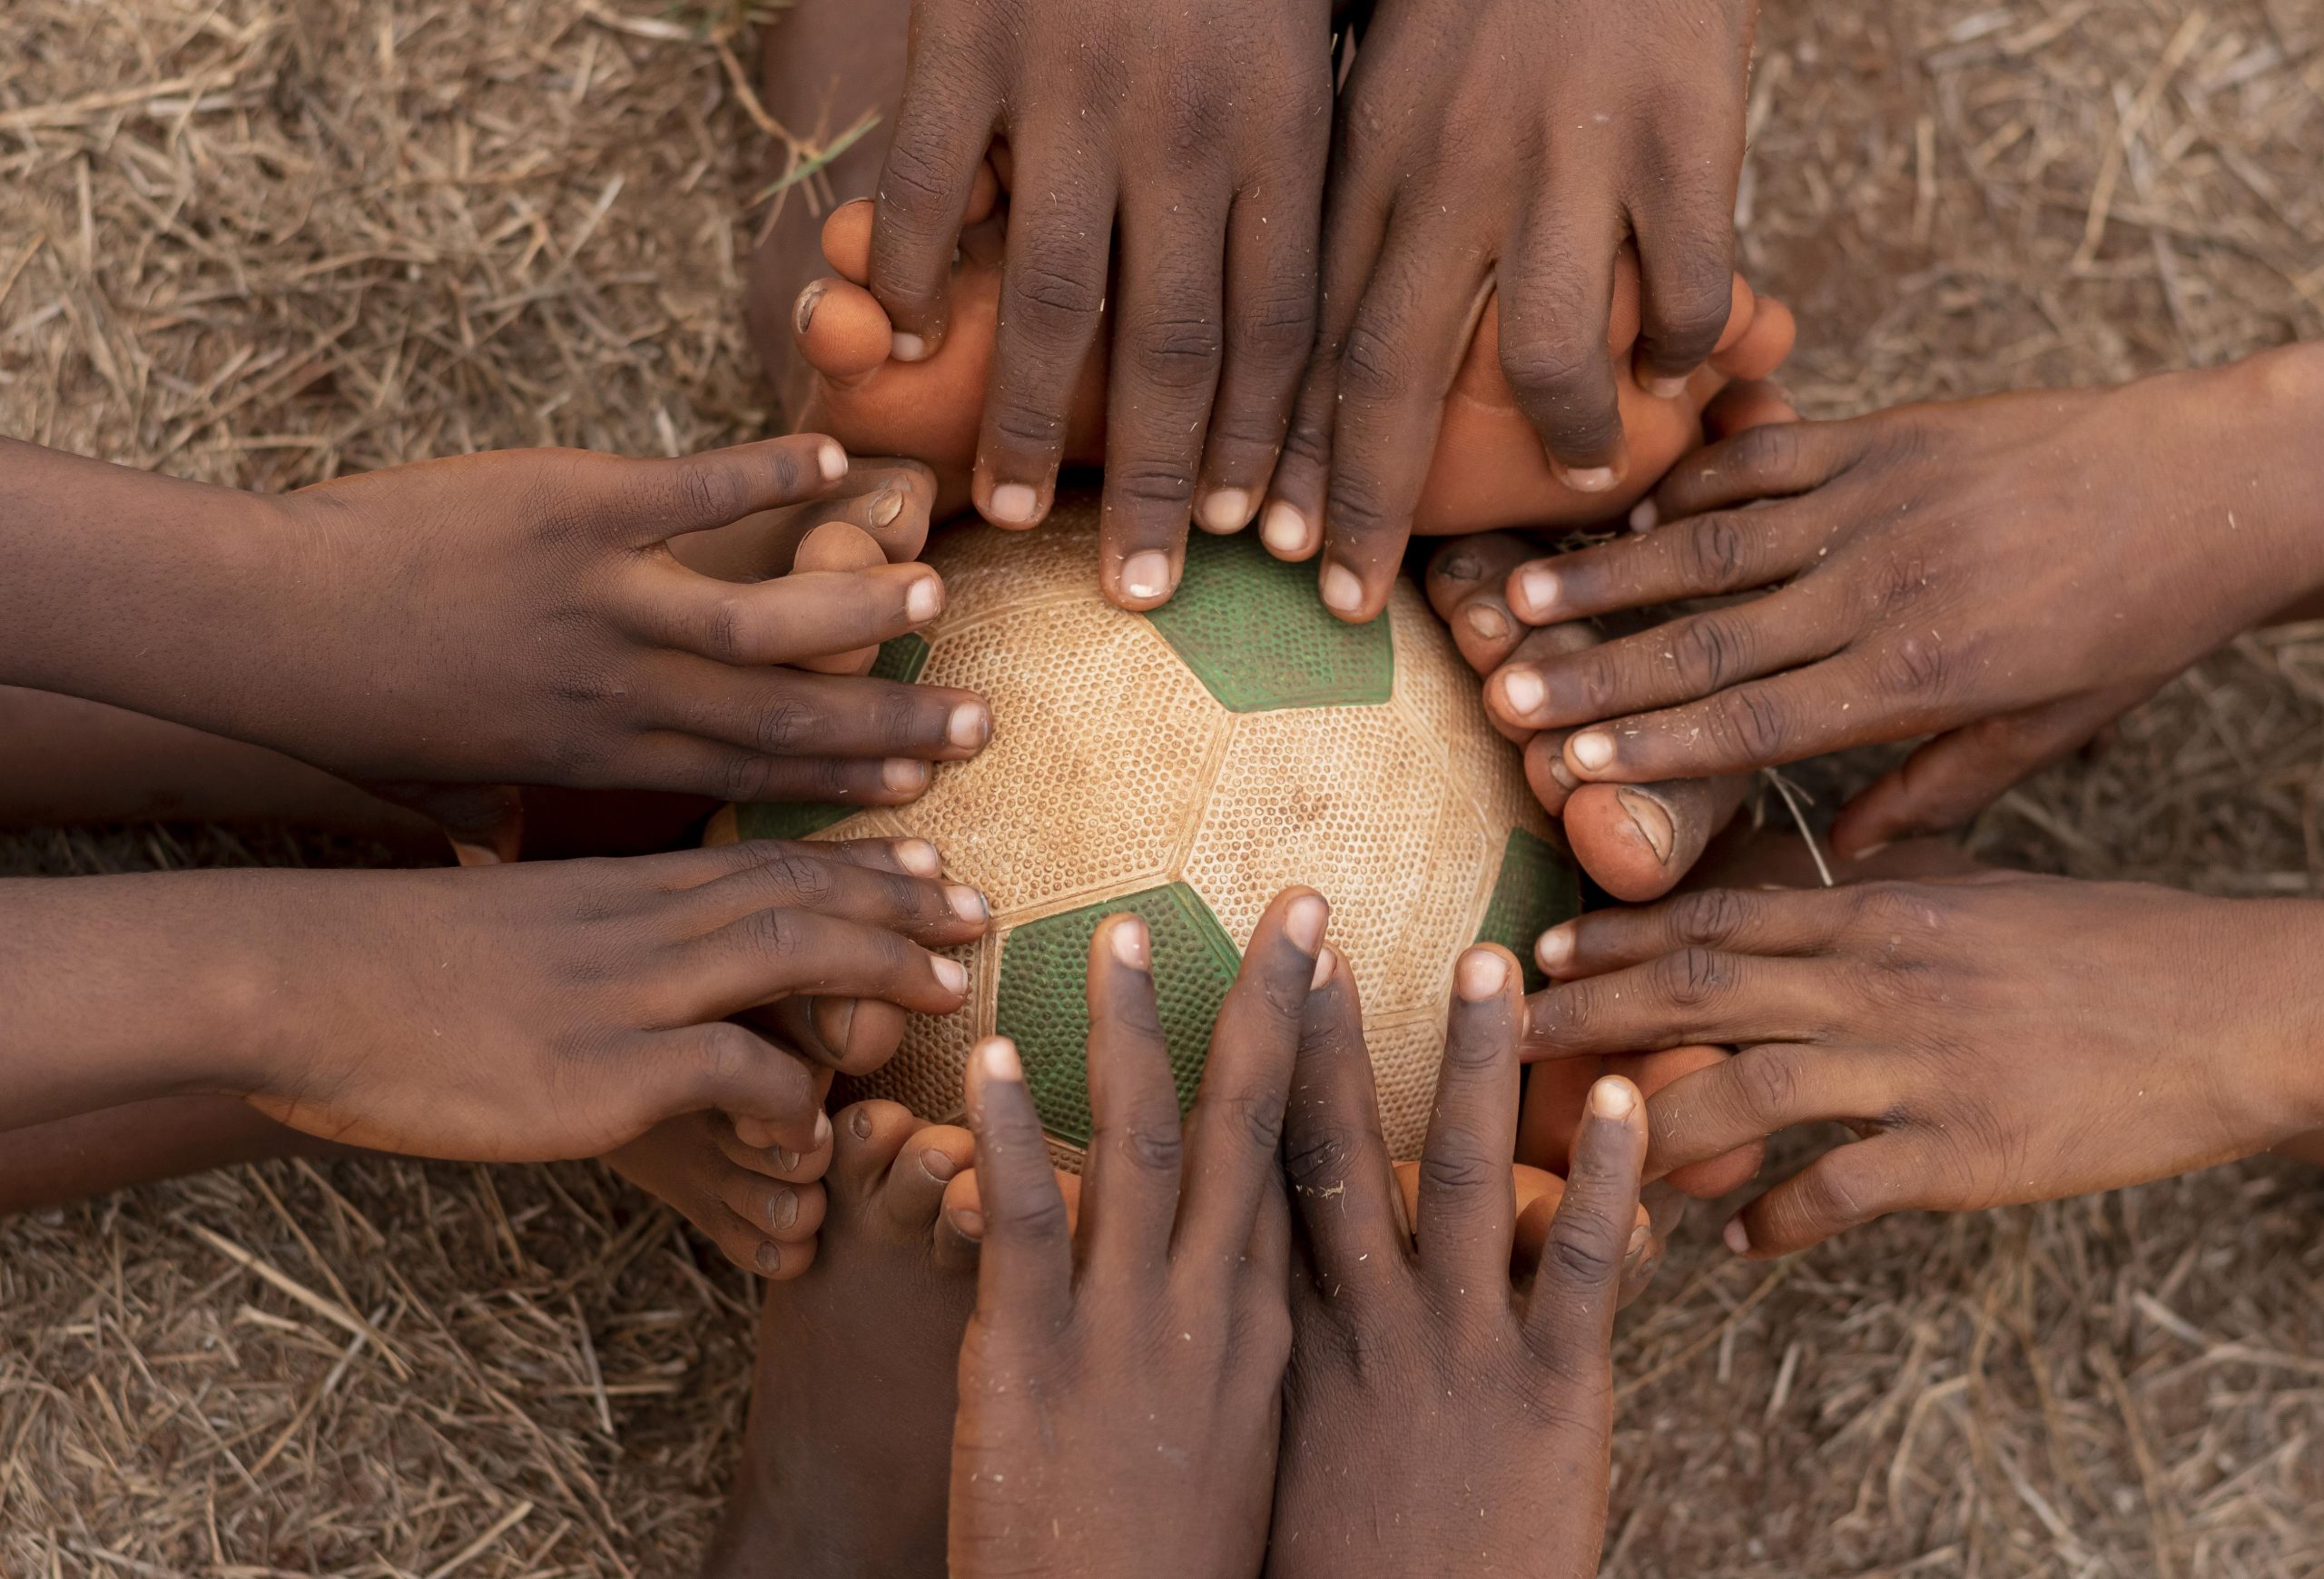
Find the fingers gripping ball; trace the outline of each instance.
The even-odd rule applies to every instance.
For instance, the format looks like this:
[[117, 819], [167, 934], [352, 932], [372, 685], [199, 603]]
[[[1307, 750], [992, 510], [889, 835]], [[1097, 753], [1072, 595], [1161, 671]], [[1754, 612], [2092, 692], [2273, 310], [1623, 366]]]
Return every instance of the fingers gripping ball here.
[[1249, 535], [1191, 539], [1179, 593], [1146, 614], [1114, 607], [1090, 584], [1098, 528], [1094, 500], [1067, 497], [1039, 533], [968, 528], [941, 538], [927, 555], [948, 587], [944, 610], [922, 634], [887, 644], [874, 672], [980, 691], [991, 699], [997, 728], [979, 758], [940, 769], [924, 797], [903, 807], [741, 806], [717, 819], [712, 837], [921, 836], [945, 852], [950, 876], [987, 893], [995, 921], [990, 935], [959, 954], [972, 978], [969, 1007], [943, 1020], [914, 1018], [898, 1056], [849, 1093], [885, 1096], [940, 1120], [959, 1112], [965, 1060], [982, 1037], [1013, 1038], [1052, 1146], [1069, 1167], [1088, 1140], [1083, 975], [1089, 937], [1104, 914], [1133, 910], [1148, 924], [1164, 1027], [1182, 1102], [1192, 1100], [1212, 1024], [1252, 929], [1270, 899], [1287, 883], [1313, 884], [1334, 902], [1332, 939], [1363, 996], [1385, 1133], [1395, 1156], [1418, 1156], [1440, 1059], [1452, 969], [1462, 948], [1483, 938], [1526, 956], [1541, 926], [1577, 913], [1575, 869], [1527, 788], [1518, 754], [1485, 720], [1472, 676], [1414, 587], [1399, 583], [1384, 619], [1360, 627], [1335, 620], [1315, 599], [1311, 572], [1273, 559]]

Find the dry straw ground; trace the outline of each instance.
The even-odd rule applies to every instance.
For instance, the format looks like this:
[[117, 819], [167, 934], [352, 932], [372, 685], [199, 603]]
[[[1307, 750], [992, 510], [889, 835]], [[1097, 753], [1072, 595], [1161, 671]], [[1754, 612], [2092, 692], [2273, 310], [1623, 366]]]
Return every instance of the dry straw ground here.
[[[667, 452], [759, 432], [765, 402], [738, 332], [737, 281], [769, 153], [713, 36], [739, 20], [722, 0], [12, 0], [0, 10], [0, 431], [182, 474], [271, 489], [448, 449], [547, 442]], [[690, 1571], [734, 1456], [752, 1290], [660, 1209], [596, 1169], [347, 1166], [245, 1169], [0, 1227], [0, 1570], [11, 1574], [675, 1574]], [[1708, 1244], [1706, 1214], [1626, 1331], [1610, 1572], [1625, 1574], [2324, 1574], [2324, 1184], [2265, 1161], [2088, 1201], [1965, 1219], [1896, 1219], [1777, 1267], [1736, 1265]], [[2324, 15], [2312, 0], [1771, 0], [1750, 116], [1755, 143], [1742, 208], [1748, 267], [1799, 306], [1806, 336], [1792, 381], [1814, 412], [2211, 362], [2324, 328]], [[2142, 876], [2233, 893], [2316, 893], [2324, 867], [2324, 628], [2245, 641], [2133, 716], [2111, 755], [2053, 773], [2008, 798], [1974, 834], [1984, 854], [2087, 875]], [[18, 839], [0, 857], [25, 873], [333, 858], [315, 842], [175, 830]]]

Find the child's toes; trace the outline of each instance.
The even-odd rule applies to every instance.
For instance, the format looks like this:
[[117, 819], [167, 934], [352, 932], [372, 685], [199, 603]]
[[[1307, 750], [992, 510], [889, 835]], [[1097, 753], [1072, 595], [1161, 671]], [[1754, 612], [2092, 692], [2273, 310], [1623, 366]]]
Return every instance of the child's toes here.
[[812, 1239], [822, 1225], [828, 1199], [822, 1183], [794, 1184], [771, 1179], [749, 1171], [734, 1170], [720, 1181], [717, 1193], [726, 1208], [761, 1237], [786, 1245]]
[[917, 1131], [899, 1152], [880, 1192], [880, 1206], [890, 1224], [905, 1236], [926, 1236], [933, 1229], [950, 1183], [970, 1170], [974, 1154], [974, 1138], [965, 1130], [952, 1125], [931, 1124]]
[[878, 1099], [852, 1104], [834, 1118], [835, 1146], [830, 1178], [852, 1199], [862, 1199], [874, 1193], [909, 1140], [925, 1124], [901, 1104]]
[[859, 199], [837, 207], [826, 220], [821, 234], [822, 247], [828, 264], [843, 279], [858, 286], [868, 285], [872, 230], [876, 206], [872, 199]]
[[[976, 1173], [966, 1166], [943, 1192], [941, 1211], [944, 1228], [969, 1244], [980, 1243], [985, 1228]], [[1056, 1177], [1067, 1212], [1068, 1234], [1078, 1231], [1078, 1205], [1082, 1181], [1079, 1175], [1059, 1170]]]
[[843, 386], [860, 381], [888, 361], [894, 345], [891, 322], [874, 298], [863, 288], [841, 279], [826, 278], [811, 282], [800, 294], [793, 310], [794, 338], [804, 360], [826, 379]]

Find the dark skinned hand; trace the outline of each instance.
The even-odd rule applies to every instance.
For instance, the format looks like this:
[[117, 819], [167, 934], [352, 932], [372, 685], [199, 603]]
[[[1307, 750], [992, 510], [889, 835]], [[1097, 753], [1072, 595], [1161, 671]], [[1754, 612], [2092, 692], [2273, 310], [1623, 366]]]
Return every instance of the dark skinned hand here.
[[1626, 1258], [1649, 1237], [1637, 1215], [1647, 1138], [1642, 1104], [1629, 1081], [1610, 1077], [1593, 1086], [1575, 1144], [1571, 1172], [1529, 1293], [1512, 1285], [1509, 1258], [1515, 1217], [1508, 1169], [1518, 1122], [1521, 975], [1505, 951], [1480, 946], [1461, 960], [1413, 1233], [1396, 1210], [1357, 1005], [1344, 971], [1311, 996], [1285, 1140], [1301, 1231], [1292, 1285], [1293, 1340], [1267, 1572], [1280, 1579], [1410, 1579], [1410, 1575], [1512, 1574], [1576, 1579], [1596, 1574], [1606, 1515], [1612, 1408], [1611, 1332]]
[[1773, 590], [1580, 652], [1527, 655], [1488, 682], [1488, 707], [1505, 726], [1565, 731], [1563, 766], [1579, 782], [1641, 783], [1766, 767], [1856, 745], [1935, 736], [1842, 811], [1832, 834], [1839, 853], [1854, 856], [1905, 834], [1957, 826], [2017, 780], [2068, 754], [2184, 668], [2324, 579], [2323, 466], [2324, 349], [2296, 346], [2224, 369], [2166, 375], [2114, 389], [2015, 394], [1891, 410], [1855, 420], [1761, 428], [1712, 447], [1677, 467], [1649, 501], [1653, 530], [1513, 571], [1508, 606], [1527, 623], [1562, 621], [1715, 594]]
[[0, 587], [0, 678], [118, 705], [273, 748], [351, 780], [418, 792], [440, 784], [658, 790], [731, 800], [818, 799], [893, 804], [921, 793], [933, 762], [973, 755], [990, 731], [988, 707], [973, 694], [783, 666], [872, 645], [922, 625], [942, 607], [941, 581], [925, 566], [894, 565], [736, 585], [684, 567], [667, 542], [824, 496], [848, 471], [837, 445], [812, 434], [662, 461], [558, 450], [507, 451], [419, 463], [267, 498], [184, 483], [0, 440], [0, 539], [25, 551], [25, 576]]
[[972, 1055], [967, 1087], [983, 1223], [977, 1308], [961, 1354], [950, 1511], [950, 1574], [959, 1576], [1242, 1579], [1258, 1572], [1265, 1546], [1289, 1323], [1285, 1302], [1289, 1218], [1277, 1149], [1311, 984], [1333, 976], [1337, 958], [1323, 945], [1328, 909], [1312, 890], [1281, 893], [1260, 921], [1216, 1024], [1197, 1101], [1183, 1124], [1157, 1012], [1147, 930], [1136, 915], [1116, 915], [1099, 925], [1090, 947], [1088, 1075], [1095, 1127], [1075, 1229], [1013, 1045], [988, 1040]]
[[1340, 100], [1324, 235], [1322, 324], [1266, 508], [1323, 527], [1320, 585], [1335, 614], [1368, 621], [1384, 606], [1434, 449], [1439, 414], [1487, 294], [1497, 291], [1502, 366], [1564, 482], [1583, 492], [1611, 490], [1628, 469], [1608, 339], [1617, 253], [1635, 241], [1643, 285], [1638, 373], [1651, 392], [1674, 395], [1716, 347], [1731, 308], [1732, 208], [1742, 160], [1746, 81], [1758, 5], [1746, 0], [1380, 0]]
[[[1332, 103], [1329, 0], [1204, 0], [1163, 7], [1128, 0], [924, 0], [913, 6], [909, 74], [879, 191], [868, 286], [895, 324], [892, 355], [908, 361], [931, 353], [943, 338], [951, 261], [980, 164], [996, 138], [1007, 144], [1011, 194], [996, 352], [973, 480], [976, 507], [997, 525], [1029, 528], [1050, 509], [1071, 398], [1109, 304], [1113, 321], [1100, 582], [1107, 595], [1128, 607], [1152, 607], [1177, 587], [1190, 511], [1213, 531], [1247, 526], [1265, 489], [1314, 331], [1315, 248]], [[1109, 252], [1118, 249], [1117, 281], [1108, 305]]]
[[1539, 956], [1559, 983], [1530, 1002], [1529, 1058], [1705, 1041], [1736, 1045], [1738, 1056], [1677, 1081], [1651, 1099], [1650, 1177], [1814, 1120], [1838, 1120], [1865, 1138], [1832, 1150], [1748, 1206], [1727, 1229], [1730, 1247], [1757, 1257], [1781, 1256], [1896, 1209], [1963, 1210], [2065, 1197], [2163, 1178], [2258, 1152], [2324, 1123], [2324, 1000], [2314, 964], [2324, 952], [2324, 903], [2202, 898], [2148, 885], [1992, 873], [1964, 879], [1800, 891], [1709, 890], [1647, 909], [1600, 911], [1545, 933]]

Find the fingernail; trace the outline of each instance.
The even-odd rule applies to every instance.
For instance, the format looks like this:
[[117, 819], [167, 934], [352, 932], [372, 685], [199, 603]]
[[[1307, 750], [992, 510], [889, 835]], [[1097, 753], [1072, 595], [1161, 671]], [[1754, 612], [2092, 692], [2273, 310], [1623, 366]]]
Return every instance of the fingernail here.
[[1275, 500], [1265, 506], [1260, 534], [1263, 544], [1276, 554], [1287, 557], [1297, 556], [1305, 550], [1310, 540], [1309, 527], [1304, 515], [1295, 507], [1284, 501]]
[[940, 985], [952, 993], [964, 993], [968, 984], [968, 973], [965, 967], [957, 961], [943, 955], [932, 955], [931, 960], [932, 970]]
[[870, 514], [873, 526], [884, 528], [893, 523], [901, 514], [906, 501], [901, 491], [891, 489], [882, 490], [872, 501]]
[[1252, 513], [1251, 498], [1248, 491], [1239, 489], [1224, 489], [1210, 493], [1199, 503], [1198, 513], [1202, 525], [1209, 531], [1220, 534], [1238, 532], [1249, 524]]
[[1738, 1257], [1749, 1254], [1750, 1245], [1748, 1234], [1739, 1218], [1729, 1220], [1723, 1230], [1722, 1237], [1728, 1248]]
[[819, 1150], [830, 1143], [832, 1138], [832, 1127], [828, 1114], [819, 1109], [816, 1114], [813, 1134], [813, 1149]]
[[1658, 506], [1653, 498], [1649, 497], [1640, 501], [1629, 514], [1629, 526], [1631, 532], [1642, 534], [1650, 531], [1659, 525], [1660, 518]]
[[868, 1110], [859, 1106], [849, 1113], [851, 1132], [859, 1140], [869, 1140], [872, 1130], [872, 1118]]
[[1575, 942], [1571, 923], [1564, 923], [1543, 932], [1537, 940], [1534, 950], [1535, 959], [1545, 972], [1555, 974], [1562, 971], [1572, 960], [1575, 951]]
[[929, 353], [925, 339], [921, 335], [900, 331], [892, 332], [891, 354], [892, 360], [902, 362], [915, 362], [924, 360]]
[[992, 489], [988, 513], [998, 524], [1028, 525], [1036, 520], [1039, 508], [1039, 494], [1035, 489], [1021, 484], [1004, 484]]
[[968, 1209], [957, 1209], [948, 1214], [949, 1219], [957, 1232], [970, 1239], [980, 1239], [984, 1231], [985, 1222], [981, 1212]]
[[990, 918], [990, 908], [985, 897], [979, 891], [965, 885], [954, 884], [947, 886], [946, 894], [949, 906], [956, 916], [963, 920], [981, 922]]
[[931, 1179], [940, 1182], [946, 1181], [952, 1178], [957, 1170], [953, 1159], [943, 1151], [931, 1148], [921, 1153], [921, 1164], [924, 1172]]
[[944, 594], [940, 578], [933, 575], [915, 578], [908, 589], [905, 601], [906, 617], [915, 625], [924, 623], [933, 618], [942, 608]]
[[881, 770], [881, 785], [888, 792], [897, 794], [915, 793], [925, 787], [929, 775], [928, 765], [916, 759], [891, 758], [883, 763]]
[[1551, 756], [1548, 765], [1549, 775], [1559, 786], [1570, 793], [1580, 788], [1581, 781], [1577, 778], [1564, 761], [1561, 753]]
[[1616, 798], [1641, 838], [1646, 842], [1659, 864], [1668, 864], [1676, 839], [1669, 812], [1654, 797], [1641, 791], [1625, 787], [1618, 791]]
[[1319, 578], [1321, 597], [1326, 607], [1336, 612], [1345, 614], [1359, 611], [1364, 601], [1364, 593], [1362, 582], [1353, 570], [1334, 561], [1325, 563]]
[[777, 1190], [769, 1207], [768, 1219], [771, 1227], [777, 1231], [790, 1229], [797, 1219], [799, 1212], [799, 1202], [796, 1191], [786, 1189]]
[[1648, 1224], [1640, 1224], [1634, 1227], [1626, 1247], [1624, 1260], [1634, 1259], [1645, 1250], [1651, 1239], [1651, 1229]]
[[912, 874], [926, 877], [933, 877], [941, 871], [940, 854], [933, 844], [924, 840], [908, 839], [897, 844], [894, 851], [898, 863]]
[[1567, 486], [1578, 492], [1593, 493], [1609, 491], [1616, 485], [1618, 479], [1614, 470], [1609, 466], [1567, 469], [1563, 474], [1563, 479]]
[[1852, 859], [1859, 862], [1870, 859], [1889, 847], [1890, 841], [1881, 841], [1866, 846], [1856, 853]]
[[1134, 915], [1123, 915], [1114, 920], [1108, 929], [1108, 944], [1113, 956], [1122, 965], [1138, 971], [1148, 970], [1150, 961], [1150, 935], [1143, 919]]
[[1567, 751], [1576, 765], [1586, 771], [1600, 771], [1610, 765], [1614, 758], [1614, 744], [1611, 736], [1600, 731], [1592, 730], [1576, 735], [1568, 742]]
[[1170, 567], [1168, 556], [1157, 550], [1146, 550], [1131, 556], [1123, 565], [1121, 574], [1122, 589], [1128, 597], [1141, 600], [1164, 597], [1170, 589]]
[[1684, 376], [1674, 377], [1656, 377], [1648, 379], [1645, 386], [1649, 393], [1660, 400], [1674, 400], [1685, 395], [1689, 380]]
[[1311, 977], [1311, 992], [1319, 991], [1330, 981], [1337, 966], [1336, 952], [1326, 944], [1317, 951], [1314, 972]]
[[1016, 1044], [1007, 1037], [991, 1037], [980, 1043], [976, 1053], [980, 1067], [986, 1078], [1000, 1081], [1019, 1081], [1024, 1078]]
[[807, 332], [813, 315], [829, 285], [826, 281], [817, 281], [803, 288], [794, 304], [794, 322], [797, 331], [803, 335]]
[[1503, 671], [1497, 682], [1505, 712], [1520, 719], [1531, 716], [1541, 709], [1546, 699], [1546, 689], [1539, 676], [1529, 669], [1516, 668]]
[[990, 714], [982, 703], [963, 703], [954, 708], [948, 721], [947, 738], [950, 745], [958, 749], [971, 750], [980, 748], [988, 740], [990, 728]]
[[826, 482], [834, 482], [846, 475], [849, 464], [844, 449], [835, 441], [826, 440], [818, 449], [818, 464], [822, 479]]
[[771, 1242], [762, 1241], [755, 1251], [754, 1263], [760, 1275], [772, 1277], [779, 1272], [783, 1263], [782, 1253], [778, 1246]]
[[1465, 615], [1466, 622], [1476, 636], [1486, 640], [1500, 640], [1508, 635], [1509, 619], [1497, 606], [1484, 601], [1471, 605]]
[[1637, 1104], [1636, 1089], [1626, 1080], [1616, 1076], [1597, 1081], [1590, 1090], [1590, 1105], [1594, 1114], [1603, 1119], [1618, 1121], [1628, 1119]]
[[1518, 611], [1533, 623], [1542, 623], [1554, 608], [1561, 590], [1561, 577], [1553, 571], [1544, 567], [1533, 566], [1520, 569], [1512, 578], [1513, 603], [1521, 606]]
[[1483, 1002], [1497, 996], [1503, 989], [1508, 978], [1506, 961], [1495, 950], [1479, 947], [1464, 952], [1456, 967], [1455, 989], [1458, 996], [1469, 1002]]
[[1297, 949], [1314, 954], [1319, 951], [1328, 921], [1328, 904], [1320, 895], [1306, 894], [1294, 901], [1285, 914], [1285, 932]]

